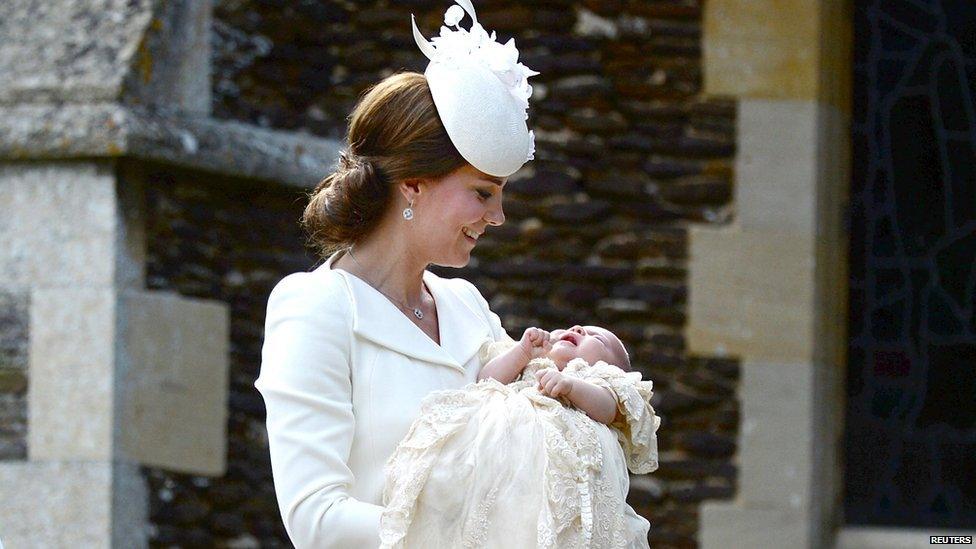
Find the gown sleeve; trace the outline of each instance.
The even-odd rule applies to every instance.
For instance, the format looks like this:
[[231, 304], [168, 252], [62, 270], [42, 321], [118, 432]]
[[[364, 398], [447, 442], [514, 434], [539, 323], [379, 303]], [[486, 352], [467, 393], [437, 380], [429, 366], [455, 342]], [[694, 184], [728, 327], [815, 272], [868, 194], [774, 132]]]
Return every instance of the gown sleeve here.
[[661, 421], [651, 405], [653, 383], [649, 380], [642, 380], [641, 372], [625, 372], [620, 368], [599, 360], [594, 366], [585, 369], [583, 378], [587, 381], [611, 390], [617, 400], [618, 420], [609, 425], [616, 432], [626, 458], [628, 467], [634, 474], [642, 474], [652, 472], [658, 468], [658, 451], [656, 434]]
[[356, 419], [353, 413], [351, 394], [350, 357], [351, 328], [348, 324], [348, 299], [341, 287], [328, 285], [314, 273], [295, 273], [284, 278], [273, 289], [268, 302], [260, 375], [254, 384], [263, 396], [267, 412], [267, 427], [274, 486], [285, 529], [296, 548], [379, 547], [379, 520], [383, 507], [352, 498], [348, 493], [355, 480], [348, 463]]

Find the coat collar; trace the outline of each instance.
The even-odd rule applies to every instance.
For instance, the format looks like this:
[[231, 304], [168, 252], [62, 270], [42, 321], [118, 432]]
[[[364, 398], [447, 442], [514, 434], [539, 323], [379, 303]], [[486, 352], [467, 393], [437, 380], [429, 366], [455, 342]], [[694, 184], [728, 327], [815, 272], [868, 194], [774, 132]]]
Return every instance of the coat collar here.
[[484, 316], [468, 291], [462, 287], [425, 270], [422, 276], [434, 299], [438, 317], [440, 345], [436, 343], [406, 316], [401, 310], [382, 294], [363, 280], [341, 269], [331, 269], [332, 265], [342, 252], [335, 252], [317, 270], [331, 271], [344, 278], [352, 300], [353, 330], [357, 335], [398, 352], [422, 360], [447, 366], [465, 372], [464, 366], [490, 336]]

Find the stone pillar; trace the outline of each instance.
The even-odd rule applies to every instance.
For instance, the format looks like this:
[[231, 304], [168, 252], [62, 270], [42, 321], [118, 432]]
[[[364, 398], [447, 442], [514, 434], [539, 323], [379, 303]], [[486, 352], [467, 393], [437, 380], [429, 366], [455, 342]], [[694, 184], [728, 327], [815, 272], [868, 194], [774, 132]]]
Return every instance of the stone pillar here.
[[706, 4], [704, 46], [706, 94], [738, 98], [738, 155], [736, 163], [736, 221], [724, 228], [693, 227], [690, 234], [688, 346], [693, 354], [739, 356], [742, 363], [742, 418], [738, 453], [739, 489], [735, 502], [703, 504], [700, 539], [702, 547], [829, 547], [842, 517], [841, 435], [844, 403], [842, 390], [846, 358], [847, 252], [844, 212], [849, 176], [850, 6], [842, 0], [804, 2], [764, 0], [714, 0]]
[[138, 547], [146, 545], [147, 495], [139, 464], [150, 464], [198, 474], [222, 475], [224, 464], [229, 322], [226, 305], [143, 291], [144, 249], [141, 187], [119, 176], [113, 161], [99, 162], [0, 163], [0, 241], [0, 268], [4, 293], [23, 297], [28, 305], [27, 461], [0, 461], [0, 497], [4, 502], [0, 531], [11, 547]]
[[[148, 539], [148, 496], [139, 465], [146, 464], [199, 474], [222, 475], [225, 464], [229, 322], [227, 305], [145, 290], [144, 196], [140, 177], [121, 168], [116, 158], [80, 155], [70, 142], [96, 133], [85, 131], [40, 146], [37, 131], [27, 130], [29, 139], [4, 144], [0, 167], [0, 317], [24, 343], [23, 364], [3, 365], [2, 376], [28, 388], [4, 394], [4, 409], [26, 410], [26, 428], [2, 433], [6, 450], [0, 460], [0, 536], [9, 547], [145, 547]], [[7, 137], [32, 126], [52, 133], [60, 129], [24, 114], [53, 108], [82, 115], [94, 106], [120, 105], [189, 114], [209, 114], [209, 2], [127, 2], [119, 0], [56, 3], [16, 0], [0, 4], [0, 74], [0, 107]]]

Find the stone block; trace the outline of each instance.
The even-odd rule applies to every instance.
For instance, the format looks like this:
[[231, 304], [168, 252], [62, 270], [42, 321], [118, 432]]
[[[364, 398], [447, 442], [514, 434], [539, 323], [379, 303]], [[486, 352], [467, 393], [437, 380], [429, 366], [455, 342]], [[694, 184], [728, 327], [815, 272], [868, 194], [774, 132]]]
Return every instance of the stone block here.
[[103, 101], [120, 101], [206, 114], [210, 113], [210, 35], [211, 5], [209, 1], [155, 2], [151, 0], [72, 0], [54, 3], [28, 0], [14, 0], [0, 3], [0, 19], [5, 23], [0, 29], [0, 73], [5, 75], [0, 84], [0, 103], [91, 103]]
[[140, 549], [147, 548], [149, 535], [150, 494], [147, 481], [143, 474], [141, 464], [116, 461], [112, 463], [112, 513], [111, 547]]
[[932, 547], [930, 540], [930, 535], [947, 536], [968, 536], [976, 538], [976, 531], [972, 530], [925, 529], [846, 526], [838, 530], [834, 545], [835, 549], [926, 549]]
[[130, 64], [121, 91], [125, 94], [121, 99], [125, 103], [152, 106], [168, 110], [207, 115], [211, 114], [211, 62], [210, 58], [211, 0], [179, 0], [156, 3], [152, 23], [147, 27]]
[[8, 107], [0, 106], [0, 158], [20, 160], [43, 159], [68, 159], [124, 156], [163, 162], [226, 175], [257, 179], [311, 189], [334, 166], [343, 143], [336, 139], [324, 139], [261, 128], [233, 121], [149, 111], [135, 106], [99, 103], [95, 104], [24, 104]]
[[740, 472], [739, 497], [745, 505], [772, 507], [797, 511], [810, 508], [813, 472], [813, 452], [827, 451], [813, 447], [814, 425], [817, 420], [813, 415], [813, 365], [808, 363], [766, 363], [744, 360], [742, 366], [743, 375], [740, 388], [742, 419], [737, 460]]
[[[28, 309], [29, 295], [26, 291], [15, 292], [6, 291], [0, 286], [0, 372], [11, 370], [17, 370], [22, 373], [26, 371], [28, 351], [27, 346], [29, 338], [28, 328], [29, 320], [29, 313]], [[4, 388], [4, 383], [0, 381], [0, 392], [17, 392]]]
[[4, 544], [11, 548], [44, 548], [67, 547], [108, 548], [112, 526], [112, 462], [81, 462], [0, 462], [0, 498], [4, 508], [0, 516], [0, 531]]
[[730, 95], [753, 98], [812, 100], [816, 98], [819, 74], [816, 67], [817, 55], [817, 42], [811, 42], [804, 46], [798, 46], [789, 42], [738, 37], [721, 37], [705, 34], [703, 57], [703, 79], [705, 93], [711, 95]]
[[703, 20], [703, 61], [705, 90], [707, 94], [760, 98], [793, 99], [816, 99], [819, 89], [820, 20], [819, 3], [800, 0], [714, 0], [706, 4]]
[[154, 2], [150, 0], [69, 0], [61, 2], [41, 2], [30, 0], [14, 0], [0, 3], [0, 20], [5, 22], [0, 28], [0, 73], [5, 74], [0, 84], [0, 103], [114, 100], [121, 95], [124, 79], [137, 53], [142, 39], [151, 23]]
[[735, 504], [707, 502], [701, 505], [699, 542], [702, 549], [753, 549], [763, 547], [776, 548], [809, 547], [809, 538], [803, 518], [799, 513], [773, 508], [754, 509], [741, 507]]
[[43, 289], [32, 292], [30, 310], [30, 344], [28, 400], [28, 454], [30, 460], [111, 460], [113, 443], [115, 344], [117, 293], [110, 289]]
[[226, 464], [227, 414], [230, 322], [228, 307], [222, 303], [185, 298], [175, 294], [130, 291], [121, 294], [119, 326], [121, 340], [117, 383], [119, 404], [116, 422], [120, 456], [131, 461], [181, 472], [221, 476]]
[[15, 291], [41, 287], [111, 286], [113, 282], [117, 225], [115, 179], [110, 163], [74, 162], [0, 164], [0, 242], [5, 243], [0, 250], [0, 272], [4, 273], [4, 286]]
[[690, 261], [688, 306], [689, 316], [687, 331], [689, 352], [693, 354], [723, 356], [737, 356], [761, 361], [782, 362], [801, 362], [810, 360], [814, 349], [813, 333], [814, 311], [814, 238], [797, 232], [745, 231], [735, 227], [717, 229], [691, 225], [689, 232]]
[[818, 104], [812, 101], [793, 101], [745, 99], [739, 103], [739, 148], [736, 160], [736, 222], [745, 230], [784, 230], [811, 233], [815, 230], [818, 165]]

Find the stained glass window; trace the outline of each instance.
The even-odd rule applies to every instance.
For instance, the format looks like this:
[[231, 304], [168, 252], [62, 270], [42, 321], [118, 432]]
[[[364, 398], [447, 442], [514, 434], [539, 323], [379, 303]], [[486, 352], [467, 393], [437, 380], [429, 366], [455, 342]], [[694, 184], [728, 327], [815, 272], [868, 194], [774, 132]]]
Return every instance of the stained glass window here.
[[972, 528], [976, 525], [976, 217], [976, 3], [971, 0], [855, 0], [854, 5], [854, 42], [853, 163], [850, 220], [850, 330], [845, 433], [845, 521], [852, 524]]

